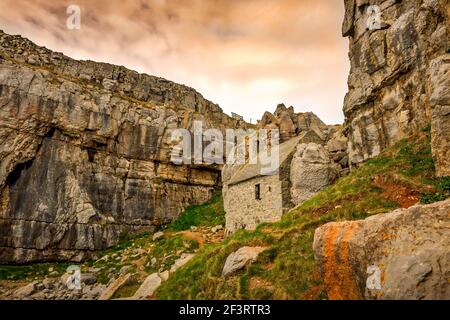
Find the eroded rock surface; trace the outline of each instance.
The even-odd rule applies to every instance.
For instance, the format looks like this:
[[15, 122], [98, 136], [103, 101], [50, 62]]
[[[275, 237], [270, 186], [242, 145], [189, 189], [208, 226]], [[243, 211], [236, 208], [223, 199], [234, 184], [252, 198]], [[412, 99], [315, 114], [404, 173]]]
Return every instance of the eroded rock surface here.
[[178, 127], [192, 130], [194, 120], [202, 121], [205, 128], [214, 127], [219, 129], [245, 127], [245, 123], [239, 122], [225, 115], [218, 106], [206, 100], [193, 89], [159, 78], [133, 72], [123, 67], [89, 61], [77, 61], [34, 44], [26, 39], [0, 32], [0, 263], [17, 262], [22, 263], [41, 260], [81, 260], [96, 251], [116, 244], [122, 231], [156, 227], [172, 220], [188, 206], [208, 200], [214, 188], [220, 184], [220, 167], [176, 166], [170, 162], [171, 147], [177, 143], [171, 140], [171, 132]]
[[309, 199], [317, 193], [333, 183], [339, 177], [340, 167], [332, 161], [328, 152], [323, 146], [313, 143], [307, 144], [299, 144], [291, 162], [290, 177], [291, 185], [292, 202], [297, 205], [300, 204]]
[[419, 205], [406, 209], [401, 209], [388, 213], [374, 216], [362, 221], [328, 223], [316, 230], [313, 245], [316, 258], [330, 299], [450, 299], [450, 288], [448, 284], [450, 273], [450, 254], [449, 250], [450, 236], [450, 199], [430, 205]]

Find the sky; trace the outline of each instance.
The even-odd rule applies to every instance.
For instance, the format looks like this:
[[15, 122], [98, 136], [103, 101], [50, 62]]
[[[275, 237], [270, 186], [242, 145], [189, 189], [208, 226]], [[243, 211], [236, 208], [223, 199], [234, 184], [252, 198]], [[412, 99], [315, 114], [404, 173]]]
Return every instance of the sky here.
[[[296, 112], [312, 111], [328, 124], [342, 123], [344, 119], [342, 109], [344, 96], [347, 91], [347, 79], [349, 71], [348, 50], [348, 39], [342, 37], [341, 28], [344, 12], [344, 0], [104, 0], [0, 0], [0, 29], [7, 33], [21, 35], [40, 45], [77, 59], [98, 61], [121, 65], [140, 72], [161, 77], [196, 89], [206, 98], [220, 105], [227, 114], [238, 113], [254, 123], [267, 111], [273, 112], [279, 102], [294, 107]], [[78, 5], [81, 10], [81, 29], [69, 30], [66, 25], [68, 5]]]

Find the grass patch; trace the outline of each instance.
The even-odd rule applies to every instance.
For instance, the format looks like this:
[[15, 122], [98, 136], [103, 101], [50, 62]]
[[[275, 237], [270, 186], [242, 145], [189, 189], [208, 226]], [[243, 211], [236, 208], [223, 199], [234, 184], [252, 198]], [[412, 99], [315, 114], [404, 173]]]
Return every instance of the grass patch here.
[[[149, 274], [156, 272], [161, 272], [169, 269], [173, 265], [175, 261], [181, 257], [182, 253], [191, 253], [195, 251], [198, 247], [198, 243], [192, 240], [188, 239], [182, 235], [174, 236], [162, 239], [156, 242], [151, 254], [147, 256], [145, 271]], [[152, 260], [157, 261], [152, 264]]]
[[116, 299], [121, 298], [132, 297], [139, 288], [140, 286], [139, 282], [134, 279], [127, 284], [118, 289], [114, 294], [111, 299]]
[[225, 224], [225, 213], [223, 207], [223, 200], [220, 192], [216, 192], [213, 196], [209, 201], [204, 204], [192, 206], [188, 208], [185, 212], [181, 214], [179, 218], [167, 226], [167, 230], [174, 231], [181, 231], [190, 229], [191, 226], [209, 226], [211, 227]]
[[[277, 223], [260, 225], [255, 231], [239, 231], [221, 243], [202, 247], [194, 258], [182, 269], [173, 274], [156, 292], [158, 299], [301, 299], [305, 297], [309, 299], [326, 299], [326, 293], [321, 286], [321, 280], [318, 275], [312, 245], [315, 229], [324, 224], [332, 221], [355, 220], [364, 219], [372, 215], [388, 212], [398, 208], [399, 204], [385, 195], [385, 188], [377, 182], [381, 176], [389, 183], [394, 183], [424, 194], [431, 193], [435, 196], [422, 197], [427, 203], [442, 200], [449, 197], [448, 191], [450, 183], [448, 178], [437, 179], [434, 175], [434, 165], [431, 154], [430, 139], [430, 130], [425, 128], [418, 137], [410, 138], [402, 141], [352, 172], [287, 214]], [[222, 277], [221, 272], [228, 254], [244, 246], [264, 246], [268, 248], [258, 257], [256, 262], [232, 276]]]

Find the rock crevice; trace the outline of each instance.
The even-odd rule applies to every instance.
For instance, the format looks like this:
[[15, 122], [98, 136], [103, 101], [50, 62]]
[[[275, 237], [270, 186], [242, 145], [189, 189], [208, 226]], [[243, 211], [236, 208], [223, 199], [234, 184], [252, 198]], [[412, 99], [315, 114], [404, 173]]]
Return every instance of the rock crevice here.
[[80, 260], [90, 256], [96, 251], [116, 244], [122, 232], [146, 228], [151, 230], [174, 219], [188, 206], [205, 202], [220, 184], [220, 167], [208, 167], [184, 165], [178, 166], [170, 162], [170, 152], [174, 144], [170, 137], [174, 129], [181, 128], [192, 130], [194, 120], [202, 121], [204, 128], [229, 128], [246, 127], [246, 123], [227, 117], [217, 105], [205, 99], [193, 89], [159, 78], [133, 72], [123, 67], [89, 61], [77, 61], [34, 44], [30, 40], [0, 32], [0, 168], [0, 263], [23, 263], [46, 260]]

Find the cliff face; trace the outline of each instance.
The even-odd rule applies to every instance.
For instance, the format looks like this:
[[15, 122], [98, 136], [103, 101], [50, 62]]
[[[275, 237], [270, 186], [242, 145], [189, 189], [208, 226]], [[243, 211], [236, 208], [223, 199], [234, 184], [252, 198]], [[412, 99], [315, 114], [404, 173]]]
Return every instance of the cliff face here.
[[[446, 0], [345, 0], [346, 13], [343, 26], [343, 35], [350, 38], [351, 72], [349, 78], [349, 91], [345, 99], [344, 111], [346, 118], [345, 129], [348, 140], [348, 156], [351, 165], [357, 165], [378, 154], [387, 147], [411, 134], [417, 134], [431, 122], [432, 149], [437, 176], [450, 176], [450, 63], [449, 24], [450, 2]], [[330, 299], [417, 299], [448, 299], [449, 295], [447, 280], [449, 271], [447, 244], [449, 240], [448, 227], [449, 200], [429, 205], [418, 205], [384, 214], [375, 215], [365, 220], [328, 223], [315, 231], [314, 244], [315, 257]], [[381, 17], [381, 30], [368, 30], [367, 25], [369, 5], [379, 5]], [[401, 176], [403, 168], [399, 167], [395, 172]], [[395, 193], [399, 192], [402, 187], [394, 186]], [[426, 152], [428, 147], [420, 151]]]
[[225, 115], [218, 106], [208, 101], [192, 89], [163, 79], [137, 73], [118, 66], [88, 61], [77, 61], [38, 46], [23, 38], [0, 33], [0, 263], [66, 259], [77, 260], [90, 256], [93, 251], [114, 245], [123, 231], [145, 227], [152, 228], [173, 219], [188, 206], [206, 201], [220, 181], [220, 168], [213, 167], [176, 166], [170, 163], [171, 131], [177, 127], [191, 129], [194, 120], [203, 121], [204, 127], [231, 128], [246, 126]]
[[328, 223], [315, 231], [314, 244], [315, 257], [322, 275], [329, 299], [336, 300], [376, 299], [383, 300], [428, 300], [432, 299], [443, 300], [449, 299], [450, 291], [447, 280], [450, 270], [448, 255], [448, 244], [450, 237], [448, 230], [448, 214], [450, 210], [450, 200], [428, 205], [419, 205], [371, 217], [365, 220]]
[[[438, 175], [450, 175], [450, 79], [448, 72], [450, 67], [449, 38], [449, 2], [445, 0], [428, 1], [408, 0], [345, 0], [346, 12], [343, 27], [343, 35], [350, 38], [350, 49], [351, 71], [348, 82], [349, 91], [345, 99], [344, 111], [346, 118], [346, 129], [349, 140], [348, 149], [350, 163], [355, 165], [379, 154], [381, 150], [393, 144], [407, 135], [418, 132], [431, 122], [433, 135], [433, 150]], [[367, 9], [369, 5], [378, 5], [381, 11], [381, 30], [367, 30]]]

